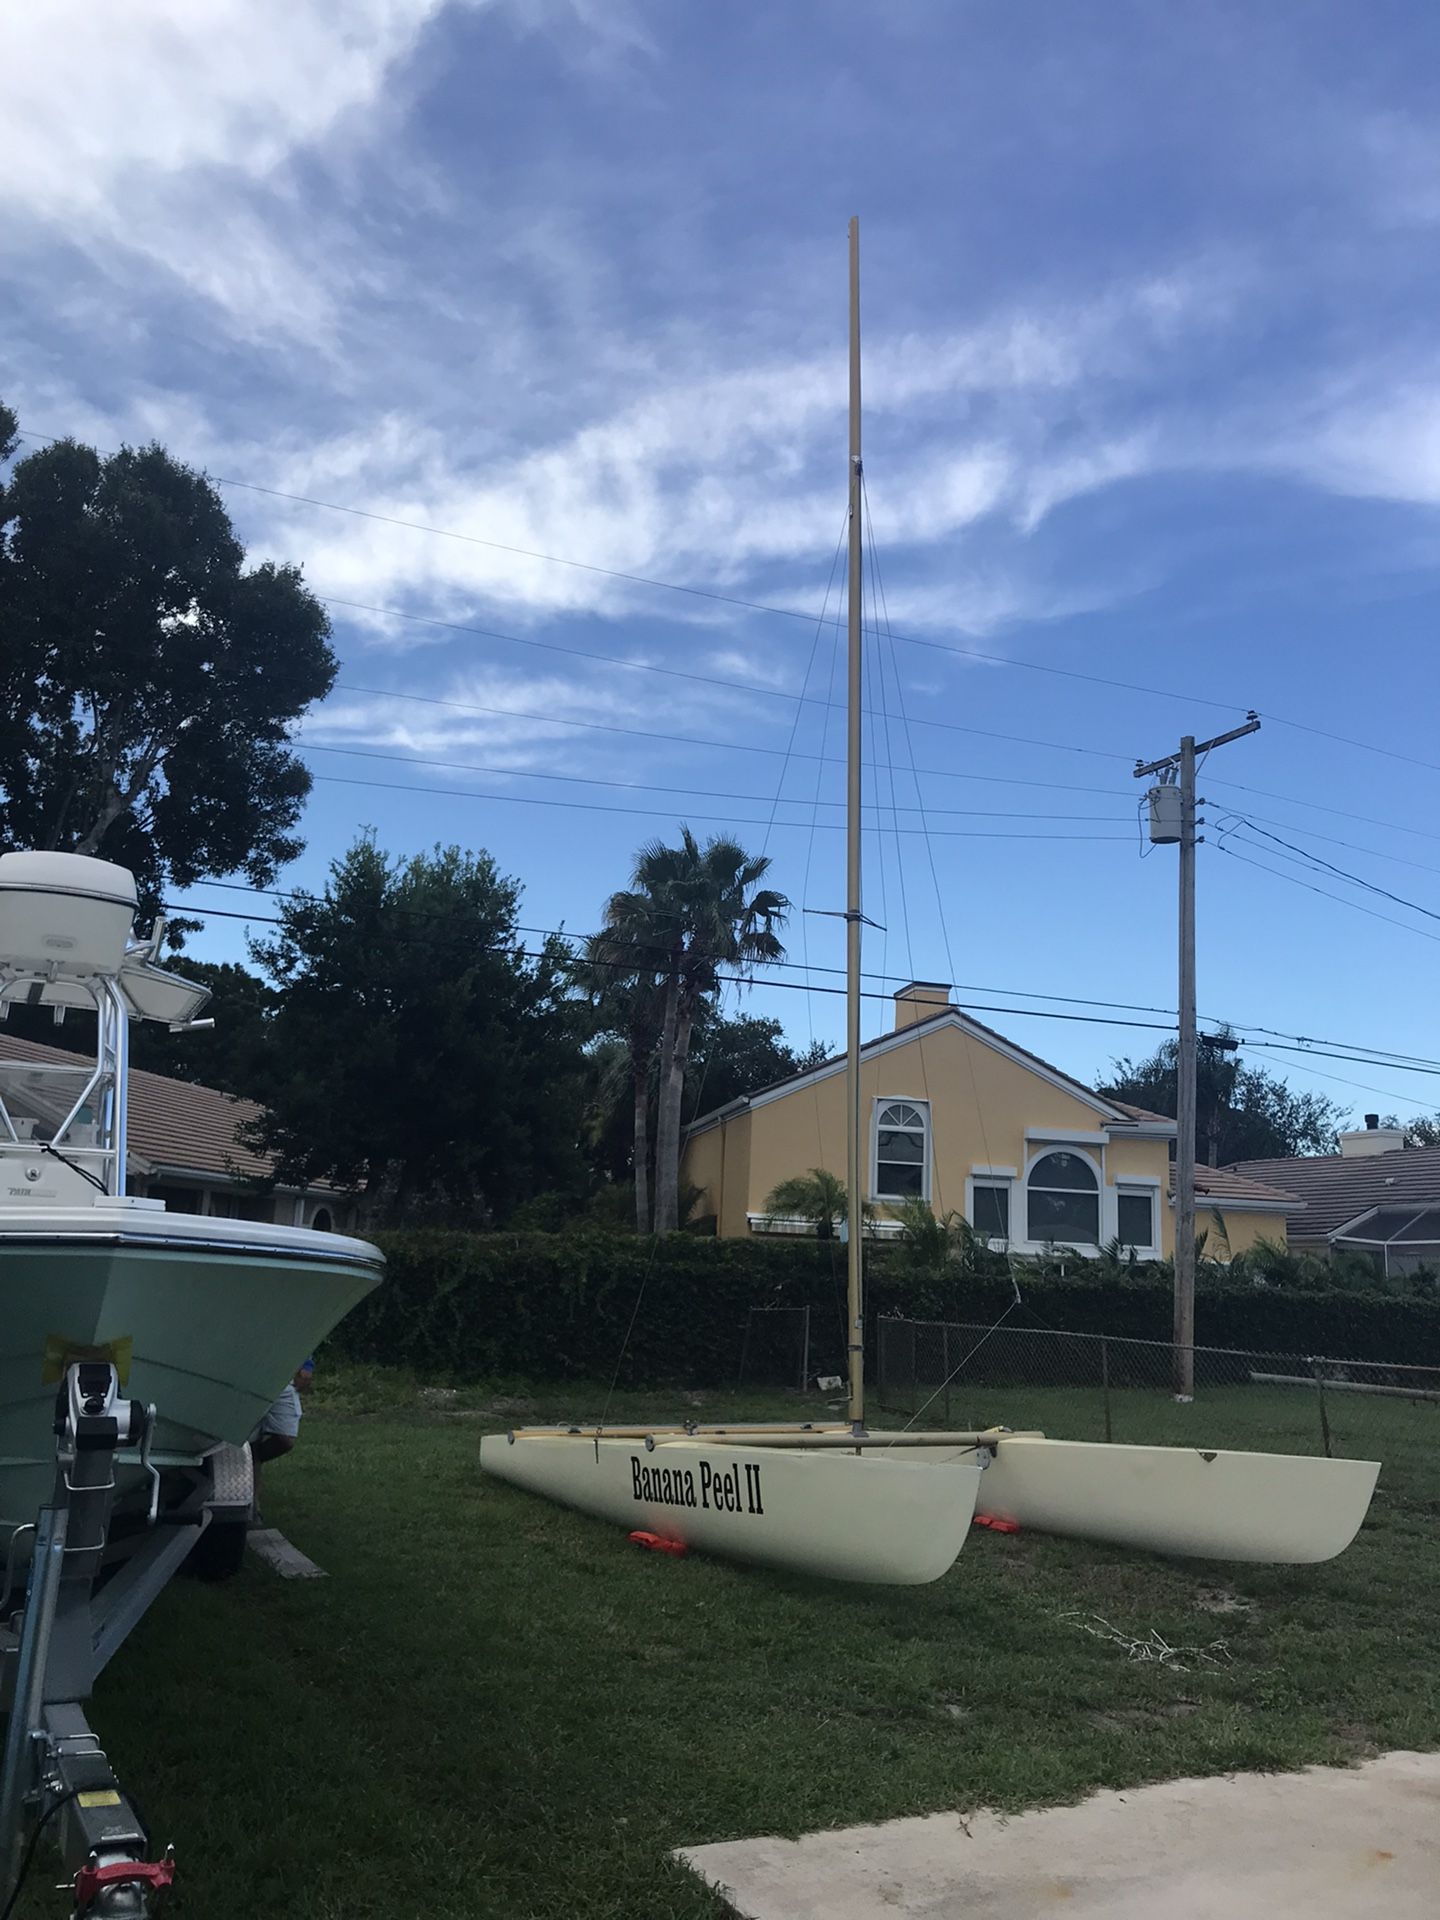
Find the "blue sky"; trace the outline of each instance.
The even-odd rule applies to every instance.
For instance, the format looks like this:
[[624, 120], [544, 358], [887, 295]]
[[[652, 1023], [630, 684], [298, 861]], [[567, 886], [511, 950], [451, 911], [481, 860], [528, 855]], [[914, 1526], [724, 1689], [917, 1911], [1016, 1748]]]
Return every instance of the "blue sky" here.
[[[1440, 296], [1440, 22], [1425, 4], [929, 4], [695, 7], [638, 0], [124, 0], [57, 0], [0, 18], [9, 105], [0, 133], [6, 392], [29, 429], [114, 444], [152, 436], [229, 482], [225, 497], [253, 553], [296, 560], [332, 607], [341, 685], [302, 730], [317, 781], [292, 882], [314, 883], [362, 825], [399, 853], [451, 839], [487, 848], [525, 883], [527, 924], [587, 930], [642, 840], [687, 820], [767, 846], [796, 905], [843, 904], [834, 628], [819, 621], [845, 503], [845, 221], [858, 212], [865, 242], [866, 469], [890, 629], [873, 657], [868, 894], [875, 970], [957, 980], [977, 1007], [1045, 993], [1174, 1006], [1174, 853], [1141, 854], [1131, 765], [1260, 710], [1265, 726], [1203, 769], [1199, 979], [1202, 1015], [1436, 1057], [1435, 919], [1307, 863], [1316, 858], [1439, 912]], [[1358, 1110], [1440, 1106], [1440, 1081], [1389, 1068], [1272, 1059]], [[1083, 1077], [1158, 1034], [990, 1012], [991, 1022]], [[804, 1041], [841, 1035], [836, 1000], [762, 987], [747, 997]], [[839, 964], [837, 924], [796, 913], [791, 957]], [[197, 952], [240, 954], [241, 923], [212, 918]], [[623, 573], [766, 605], [767, 613], [613, 576]], [[445, 534], [276, 497], [285, 493], [350, 506]]]

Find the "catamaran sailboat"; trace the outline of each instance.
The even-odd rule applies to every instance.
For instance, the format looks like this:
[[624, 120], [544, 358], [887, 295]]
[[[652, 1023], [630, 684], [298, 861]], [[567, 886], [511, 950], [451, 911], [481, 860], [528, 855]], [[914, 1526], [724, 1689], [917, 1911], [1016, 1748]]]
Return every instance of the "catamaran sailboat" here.
[[975, 1516], [1161, 1553], [1297, 1564], [1328, 1560], [1348, 1547], [1366, 1516], [1379, 1463], [1210, 1450], [1078, 1443], [996, 1429], [965, 1433], [868, 1431], [864, 1414], [863, 1328], [864, 1230], [860, 1063], [861, 949], [862, 487], [858, 221], [850, 222], [849, 512], [847, 732], [847, 1267], [848, 1421], [840, 1426], [629, 1429], [601, 1426], [532, 1429], [486, 1437], [480, 1447], [484, 1471], [619, 1525], [757, 1564], [857, 1582], [912, 1585], [940, 1578], [959, 1555]]
[[[72, 1361], [105, 1359], [116, 1367], [125, 1392], [160, 1409], [147, 1458], [156, 1470], [197, 1467], [221, 1445], [242, 1446], [307, 1354], [379, 1280], [384, 1260], [373, 1246], [326, 1232], [168, 1212], [162, 1202], [126, 1192], [126, 1090], [129, 1023], [144, 1018], [179, 1027], [197, 1020], [209, 991], [156, 964], [162, 927], [135, 938], [136, 888], [130, 872], [102, 860], [62, 853], [15, 852], [0, 856], [0, 1017], [18, 1004], [94, 1014], [95, 1056], [68, 1064], [7, 1060], [0, 1040], [0, 1540], [35, 1517], [53, 1483], [55, 1391]], [[137, 1460], [116, 1460], [121, 1493], [144, 1490], [148, 1477]]]

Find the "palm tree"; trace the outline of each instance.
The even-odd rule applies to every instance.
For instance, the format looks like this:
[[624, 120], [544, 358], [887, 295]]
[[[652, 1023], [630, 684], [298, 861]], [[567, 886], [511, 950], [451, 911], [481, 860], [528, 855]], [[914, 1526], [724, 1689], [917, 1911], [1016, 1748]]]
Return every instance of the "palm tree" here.
[[848, 1195], [845, 1183], [826, 1169], [814, 1168], [805, 1174], [792, 1176], [780, 1182], [765, 1199], [765, 1210], [768, 1216], [814, 1221], [818, 1239], [829, 1240], [836, 1238], [837, 1223], [845, 1221], [848, 1211]]
[[[610, 924], [610, 908], [623, 897], [615, 894], [607, 907], [607, 930], [588, 939], [576, 970], [577, 980], [599, 1010], [608, 1030], [620, 1037], [625, 1049], [633, 1117], [633, 1170], [637, 1232], [647, 1233], [651, 1227], [649, 1183], [649, 1117], [651, 1070], [660, 1031], [663, 992], [653, 953], [637, 942], [650, 936], [649, 926], [630, 919]], [[601, 1098], [606, 1089], [602, 1075]]]
[[679, 847], [653, 841], [638, 853], [630, 888], [612, 895], [605, 908], [602, 953], [609, 959], [626, 955], [637, 976], [656, 981], [660, 986], [659, 1085], [656, 1126], [655, 1231], [674, 1231], [678, 1226], [680, 1122], [685, 1070], [697, 1014], [719, 988], [719, 969], [727, 967], [746, 977], [758, 965], [776, 962], [785, 954], [776, 930], [784, 924], [790, 903], [782, 893], [759, 886], [771, 866], [768, 857], [750, 854], [733, 839], [716, 835], [702, 847], [684, 826]]

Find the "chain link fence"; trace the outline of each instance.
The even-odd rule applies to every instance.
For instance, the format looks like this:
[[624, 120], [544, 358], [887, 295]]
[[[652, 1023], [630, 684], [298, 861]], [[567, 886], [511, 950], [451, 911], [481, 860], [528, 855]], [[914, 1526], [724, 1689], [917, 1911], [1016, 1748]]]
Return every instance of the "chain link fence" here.
[[[896, 1318], [878, 1321], [875, 1396], [881, 1409], [917, 1425], [1035, 1428], [1057, 1438], [1165, 1445], [1198, 1445], [1259, 1452], [1314, 1453], [1382, 1461], [1381, 1484], [1396, 1501], [1440, 1530], [1440, 1368], [1295, 1354], [1201, 1347], [1178, 1351], [1171, 1343], [1016, 1326], [916, 1321]], [[1189, 1385], [1193, 1374], [1193, 1399], [1177, 1398], [1176, 1386]]]

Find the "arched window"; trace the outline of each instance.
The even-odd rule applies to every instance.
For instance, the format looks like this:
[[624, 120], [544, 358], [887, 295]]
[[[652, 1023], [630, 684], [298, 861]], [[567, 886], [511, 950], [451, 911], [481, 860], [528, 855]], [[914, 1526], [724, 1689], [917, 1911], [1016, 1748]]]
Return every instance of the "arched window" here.
[[313, 1214], [311, 1224], [313, 1230], [327, 1232], [332, 1231], [332, 1215], [329, 1208], [321, 1206]]
[[916, 1103], [901, 1101], [881, 1102], [876, 1113], [873, 1193], [875, 1198], [882, 1200], [929, 1197], [928, 1110]]
[[1028, 1236], [1032, 1242], [1099, 1244], [1099, 1187], [1094, 1169], [1082, 1155], [1067, 1151], [1056, 1151], [1043, 1155], [1031, 1168], [1027, 1182]]

